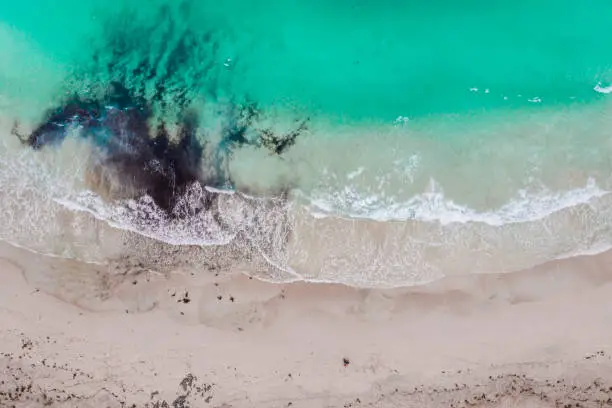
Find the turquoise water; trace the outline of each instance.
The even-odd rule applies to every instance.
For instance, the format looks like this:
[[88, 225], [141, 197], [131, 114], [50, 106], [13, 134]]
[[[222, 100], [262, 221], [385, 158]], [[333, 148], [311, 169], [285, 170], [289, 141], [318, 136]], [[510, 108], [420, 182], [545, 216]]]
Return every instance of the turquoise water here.
[[[27, 0], [0, 4], [0, 118], [4, 150], [0, 162], [0, 205], [10, 219], [0, 238], [43, 252], [86, 259], [105, 259], [100, 239], [87, 234], [65, 238], [67, 218], [78, 231], [89, 229], [91, 216], [106, 225], [176, 245], [223, 245], [245, 235], [267, 262], [294, 277], [368, 285], [414, 284], [452, 273], [511, 271], [565, 256], [608, 249], [612, 244], [612, 138], [612, 60], [609, 21], [612, 3], [602, 0], [582, 2], [542, 0], [524, 1], [317, 1], [181, 1]], [[308, 128], [282, 156], [249, 145], [233, 151], [227, 165], [237, 190], [266, 196], [278, 190], [289, 191], [286, 215], [257, 206], [257, 216], [232, 215], [231, 230], [219, 232], [204, 220], [152, 225], [150, 213], [142, 221], [121, 203], [110, 202], [91, 182], [101, 176], [90, 166], [91, 146], [71, 142], [37, 155], [18, 145], [9, 131], [14, 121], [26, 129], [40, 123], [47, 108], [54, 107], [70, 94], [91, 95], [112, 81], [120, 81], [157, 102], [158, 115], [171, 123], [187, 104], [202, 116], [200, 137], [208, 141], [219, 137], [228, 110], [247, 102], [256, 103], [262, 113], [254, 127], [288, 133], [304, 120]], [[232, 213], [240, 205], [232, 202], [225, 211]], [[290, 235], [288, 247], [278, 244]]]
[[[440, 114], [454, 114], [504, 108], [538, 108], [531, 100], [541, 100], [545, 106], [596, 101], [603, 97], [592, 89], [600, 82], [607, 84], [611, 81], [612, 56], [607, 51], [612, 45], [607, 17], [612, 6], [608, 1], [590, 1], [579, 6], [571, 1], [488, 2], [344, 1], [275, 1], [255, 2], [230, 0], [226, 2], [183, 2], [186, 13], [175, 12], [175, 37], [186, 29], [213, 33], [218, 50], [215, 55], [202, 55], [222, 71], [218, 90], [234, 95], [246, 94], [265, 105], [294, 104], [301, 108], [350, 120], [372, 119], [390, 121], [401, 115], [411, 118]], [[0, 21], [49, 60], [47, 66], [41, 66], [35, 73], [43, 76], [57, 64], [70, 71], [91, 56], [92, 46], [99, 39], [102, 26], [129, 34], [135, 46], [143, 50], [161, 40], [136, 32], [137, 20], [124, 18], [127, 5], [144, 20], [158, 19], [158, 25], [171, 13], [156, 15], [162, 2], [122, 2], [29, 0], [0, 6]], [[13, 50], [3, 61], [28, 58], [28, 53]], [[170, 9], [181, 9], [174, 2]], [[32, 78], [18, 78], [29, 83]]]

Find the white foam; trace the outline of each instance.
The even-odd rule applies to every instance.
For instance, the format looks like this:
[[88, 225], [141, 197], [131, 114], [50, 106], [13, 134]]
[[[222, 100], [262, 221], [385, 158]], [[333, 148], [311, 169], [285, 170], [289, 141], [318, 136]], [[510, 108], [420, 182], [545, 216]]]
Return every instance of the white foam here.
[[414, 220], [437, 222], [444, 224], [457, 223], [478, 222], [496, 226], [512, 223], [528, 222], [542, 219], [558, 211], [578, 205], [588, 203], [593, 199], [604, 196], [609, 192], [598, 187], [594, 179], [589, 179], [585, 187], [563, 192], [555, 192], [543, 190], [536, 194], [530, 194], [523, 190], [518, 192], [517, 196], [501, 207], [487, 212], [481, 212], [457, 203], [451, 199], [446, 198], [441, 186], [432, 179], [428, 191], [417, 195], [405, 202], [395, 203], [376, 195], [360, 196], [354, 187], [347, 186], [341, 191], [331, 194], [308, 197], [312, 213], [318, 218], [330, 216], [371, 219], [379, 221], [391, 221]]
[[225, 194], [229, 195], [233, 195], [235, 192], [234, 190], [226, 189], [222, 189], [209, 186], [205, 186], [204, 188], [208, 191], [214, 193]]
[[594, 88], [595, 91], [600, 93], [607, 94], [612, 93], [612, 84], [611, 84], [607, 86], [602, 86], [601, 83], [598, 83]]
[[112, 227], [133, 232], [174, 245], [223, 245], [229, 243], [236, 235], [222, 229], [209, 212], [203, 212], [198, 216], [190, 217], [184, 220], [172, 220], [164, 217], [163, 213], [156, 208], [150, 197], [146, 196], [138, 200], [127, 200], [114, 204], [105, 203], [97, 194], [90, 191], [86, 191], [71, 197], [57, 198], [53, 200], [70, 210], [87, 212], [97, 219], [106, 222]]
[[394, 122], [395, 125], [405, 125], [410, 121], [409, 117], [400, 115], [400, 116], [397, 117]]
[[362, 174], [365, 170], [365, 167], [361, 166], [359, 168], [354, 171], [347, 174], [347, 179], [351, 180]]

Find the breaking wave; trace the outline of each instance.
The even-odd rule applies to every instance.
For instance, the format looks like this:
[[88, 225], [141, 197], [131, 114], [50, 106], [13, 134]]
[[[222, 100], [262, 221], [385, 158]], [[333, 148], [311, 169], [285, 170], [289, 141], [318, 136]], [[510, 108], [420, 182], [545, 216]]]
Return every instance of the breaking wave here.
[[[447, 114], [417, 119], [389, 114], [390, 123], [349, 121], [287, 102], [258, 104], [235, 81], [264, 74], [265, 63], [257, 75], [237, 51], [239, 26], [231, 28], [192, 0], [173, 3], [159, 1], [144, 10], [126, 8], [125, 13], [100, 13], [99, 27], [74, 41], [77, 56], [67, 64], [57, 63], [20, 36], [8, 48], [12, 57], [22, 52], [49, 74], [41, 76], [44, 87], [19, 77], [20, 65], [8, 77], [12, 85], [0, 90], [0, 207], [3, 217], [0, 239], [44, 254], [90, 262], [165, 270], [180, 268], [218, 273], [243, 272], [272, 281], [302, 280], [341, 283], [365, 287], [415, 285], [455, 274], [506, 272], [525, 269], [553, 259], [606, 250], [612, 245], [612, 190], [609, 133], [612, 120], [606, 103], [588, 109], [574, 105], [545, 111], [548, 98], [532, 99], [541, 110], [532, 115], [511, 110], [459, 118]], [[611, 87], [589, 81], [585, 91], [607, 99]], [[355, 72], [369, 64], [351, 57]], [[484, 92], [466, 92], [471, 96], [494, 96], [486, 86]], [[0, 26], [0, 37], [14, 36], [13, 30]], [[376, 104], [376, 99], [358, 106], [356, 112]], [[18, 94], [23, 84], [32, 95]]]
[[502, 226], [506, 224], [538, 221], [556, 212], [583, 204], [587, 204], [593, 199], [608, 195], [609, 191], [601, 189], [593, 178], [589, 178], [585, 187], [567, 191], [555, 192], [545, 189], [538, 192], [519, 191], [517, 195], [502, 207], [483, 212], [473, 209], [468, 206], [459, 204], [445, 196], [443, 188], [432, 179], [428, 191], [417, 195], [404, 202], [398, 203], [392, 198], [376, 196], [360, 196], [352, 186], [348, 185], [342, 190], [328, 195], [322, 194], [307, 197], [304, 193], [297, 193], [308, 200], [313, 215], [321, 217], [330, 216], [370, 219], [380, 221], [396, 221], [415, 220], [427, 222], [438, 222], [442, 224], [475, 222], [496, 226]]

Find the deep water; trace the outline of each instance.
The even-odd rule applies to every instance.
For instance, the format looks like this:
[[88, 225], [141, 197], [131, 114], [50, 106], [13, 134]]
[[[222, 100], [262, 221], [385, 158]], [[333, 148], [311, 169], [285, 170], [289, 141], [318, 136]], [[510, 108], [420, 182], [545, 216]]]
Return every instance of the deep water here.
[[[111, 4], [99, 0], [79, 1], [27, 0], [0, 5], [0, 21], [3, 25], [3, 64], [1, 75], [3, 92], [26, 99], [38, 97], [33, 76], [39, 74], [42, 81], [55, 76], [45, 72], [60, 69], [74, 73], [92, 56], [97, 41], [104, 40], [103, 31], [116, 36], [115, 50], [106, 49], [103, 59], [128, 49], [131, 55], [122, 55], [123, 63], [142, 52], [153, 53], [165, 46], [168, 59], [190, 58], [198, 62], [182, 73], [192, 91], [209, 96], [249, 96], [263, 105], [289, 104], [299, 108], [335, 116], [337, 120], [375, 119], [389, 121], [401, 116], [412, 118], [441, 114], [465, 114], [501, 108], [519, 109], [596, 101], [603, 96], [592, 90], [598, 83], [607, 84], [611, 81], [612, 56], [606, 51], [612, 44], [607, 17], [612, 7], [606, 0], [592, 0], [580, 5], [568, 0], [502, 1], [486, 2], [470, 0], [464, 2], [380, 1], [237, 1], [118, 1]], [[28, 67], [30, 75], [20, 75], [29, 51], [40, 53], [47, 63]], [[173, 49], [173, 42], [186, 33], [192, 36], [190, 49]], [[155, 31], [137, 28], [145, 20]], [[206, 76], [197, 78], [197, 71]]]

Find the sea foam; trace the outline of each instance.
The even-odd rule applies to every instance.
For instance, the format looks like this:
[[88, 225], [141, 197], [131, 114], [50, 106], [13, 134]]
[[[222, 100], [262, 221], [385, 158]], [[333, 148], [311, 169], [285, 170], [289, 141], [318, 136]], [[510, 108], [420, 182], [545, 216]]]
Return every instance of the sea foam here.
[[348, 185], [342, 190], [327, 194], [321, 193], [308, 196], [300, 191], [299, 195], [306, 199], [315, 217], [330, 216], [388, 221], [398, 221], [415, 220], [445, 224], [475, 222], [498, 226], [512, 223], [529, 222], [540, 220], [558, 211], [578, 205], [588, 203], [592, 199], [602, 197], [610, 192], [599, 187], [593, 178], [589, 178], [587, 184], [583, 187], [567, 191], [557, 192], [544, 189], [536, 193], [530, 193], [525, 190], [521, 190], [503, 206], [487, 211], [478, 211], [447, 197], [442, 186], [432, 179], [428, 191], [417, 195], [404, 202], [394, 202], [388, 198], [375, 195], [362, 195], [352, 186]]

